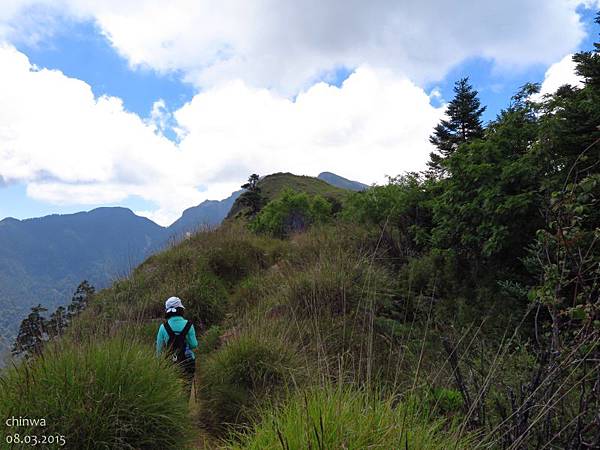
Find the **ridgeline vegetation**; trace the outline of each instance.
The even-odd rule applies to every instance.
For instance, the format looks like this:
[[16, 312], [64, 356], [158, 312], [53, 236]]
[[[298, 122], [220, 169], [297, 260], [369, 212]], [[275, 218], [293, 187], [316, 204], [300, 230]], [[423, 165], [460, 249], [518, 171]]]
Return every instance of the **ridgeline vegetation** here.
[[[432, 140], [438, 149], [427, 172], [405, 174], [357, 193], [324, 186], [320, 180], [283, 174], [252, 178], [222, 227], [200, 233], [148, 259], [129, 276], [90, 296], [85, 309], [38, 355], [6, 370], [0, 379], [0, 417], [43, 415], [49, 424], [46, 431], [65, 434], [69, 448], [153, 448], [318, 449], [365, 448], [588, 449], [600, 447], [600, 59], [598, 43], [595, 50], [574, 55], [583, 87], [564, 86], [540, 99], [537, 84], [524, 85], [491, 123], [481, 125], [482, 107], [467, 79], [459, 80], [448, 119], [433, 131]], [[176, 379], [175, 370], [153, 355], [154, 336], [163, 315], [163, 301], [173, 294], [185, 300], [187, 317], [200, 327], [196, 387], [197, 408], [188, 418], [182, 384], [164, 381]]]

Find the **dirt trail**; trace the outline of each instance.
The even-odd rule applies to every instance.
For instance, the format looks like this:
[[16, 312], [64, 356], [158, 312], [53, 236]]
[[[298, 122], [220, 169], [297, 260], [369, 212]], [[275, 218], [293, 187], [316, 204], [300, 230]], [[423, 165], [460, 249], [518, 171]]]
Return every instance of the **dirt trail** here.
[[192, 386], [189, 402], [189, 413], [193, 423], [197, 426], [196, 431], [196, 436], [194, 439], [192, 448], [198, 450], [204, 450], [220, 448], [216, 443], [213, 438], [208, 435], [205, 431], [198, 427], [198, 418], [200, 406], [197, 397], [197, 382], [195, 380]]

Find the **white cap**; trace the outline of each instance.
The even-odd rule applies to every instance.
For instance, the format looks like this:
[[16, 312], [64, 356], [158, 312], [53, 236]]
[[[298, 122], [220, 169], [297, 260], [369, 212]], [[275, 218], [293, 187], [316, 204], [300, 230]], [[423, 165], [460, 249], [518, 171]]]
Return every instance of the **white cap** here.
[[171, 297], [165, 301], [165, 308], [167, 313], [174, 312], [176, 312], [176, 308], [184, 308], [184, 307], [180, 298], [176, 297]]

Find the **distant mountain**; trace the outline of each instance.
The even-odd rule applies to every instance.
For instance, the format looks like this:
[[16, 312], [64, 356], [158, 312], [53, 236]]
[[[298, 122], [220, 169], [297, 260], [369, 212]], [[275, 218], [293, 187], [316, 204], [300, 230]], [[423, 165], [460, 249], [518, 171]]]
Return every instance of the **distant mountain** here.
[[[126, 275], [149, 255], [199, 229], [218, 226], [230, 212], [234, 215], [243, 208], [237, 200], [243, 191], [236, 191], [227, 198], [219, 201], [209, 200], [186, 210], [178, 220], [168, 227], [163, 227], [146, 218], [135, 215], [131, 210], [124, 208], [98, 208], [91, 211], [65, 215], [52, 215], [40, 218], [21, 220], [9, 218], [0, 221], [0, 326], [0, 352], [12, 343], [20, 322], [27, 314], [31, 307], [40, 303], [51, 311], [61, 304], [67, 303], [78, 284], [85, 278], [98, 288], [106, 286], [115, 279]], [[283, 188], [287, 187], [340, 200], [345, 194], [347, 189], [356, 190], [366, 188], [363, 184], [352, 181], [325, 171], [317, 178], [281, 173], [266, 176], [259, 181], [267, 200], [275, 197]]]
[[173, 242], [205, 226], [215, 226], [221, 223], [242, 191], [238, 191], [222, 201], [206, 201], [185, 211], [180, 219], [167, 228], [158, 225], [149, 219], [135, 215], [131, 210], [124, 208], [99, 208], [91, 211], [65, 215], [52, 215], [40, 218], [21, 220], [9, 218], [0, 221], [0, 321], [0, 352], [12, 343], [20, 322], [27, 314], [31, 307], [40, 303], [51, 311], [60, 305], [66, 303], [79, 283], [85, 278], [98, 288], [106, 286], [115, 279], [126, 275], [148, 256]]
[[81, 280], [86, 279], [96, 286], [104, 286], [113, 280], [126, 274], [165, 242], [165, 229], [146, 218], [140, 217], [126, 208], [99, 208], [92, 211], [66, 215], [54, 215], [22, 221], [10, 218], [0, 221], [0, 317], [0, 337], [11, 342], [21, 320], [31, 307], [39, 302], [51, 310], [68, 299]]
[[365, 184], [355, 181], [350, 180], [330, 172], [323, 172], [319, 174], [317, 178], [322, 180], [334, 186], [344, 189], [355, 191], [362, 191], [368, 188], [369, 186]]
[[219, 201], [209, 200], [203, 202], [197, 206], [186, 209], [183, 213], [181, 218], [176, 221], [168, 228], [169, 234], [175, 237], [180, 237], [184, 236], [188, 233], [192, 233], [204, 227], [211, 227], [218, 226], [227, 215], [235, 201], [243, 191], [240, 190], [233, 193], [227, 198]]

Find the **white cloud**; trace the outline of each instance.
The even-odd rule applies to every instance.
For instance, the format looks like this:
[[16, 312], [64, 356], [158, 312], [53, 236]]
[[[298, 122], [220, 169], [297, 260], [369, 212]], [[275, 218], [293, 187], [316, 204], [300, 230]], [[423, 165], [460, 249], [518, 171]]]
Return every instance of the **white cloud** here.
[[[165, 225], [177, 218], [183, 209], [206, 199], [227, 197], [252, 172], [266, 174], [283, 170], [312, 176], [326, 169], [366, 183], [383, 181], [384, 176], [422, 168], [431, 149], [427, 138], [444, 111], [430, 104], [439, 102], [439, 91], [424, 92], [418, 85], [442, 78], [450, 67], [470, 57], [491, 58], [499, 69], [551, 63], [575, 49], [585, 33], [574, 0], [508, 0], [501, 2], [423, 0], [419, 2], [340, 0], [223, 0], [219, 2], [201, 0], [0, 0], [0, 40], [35, 42], [51, 34], [65, 20], [92, 20], [128, 62], [166, 72], [176, 70], [202, 89], [178, 111], [169, 111], [159, 99], [146, 120], [124, 110], [121, 100], [114, 97], [95, 98], [89, 85], [56, 71], [34, 69], [24, 55], [5, 43], [0, 51], [0, 180], [27, 183], [30, 196], [49, 202], [100, 204], [137, 196], [157, 204], [157, 209], [143, 213]], [[340, 88], [316, 81], [341, 65], [355, 70]], [[546, 75], [547, 87], [568, 76], [568, 60], [551, 67]], [[177, 144], [162, 134], [171, 127], [179, 134]]]
[[430, 149], [426, 138], [441, 115], [441, 110], [431, 106], [427, 94], [407, 79], [398, 78], [390, 73], [362, 67], [350, 76], [340, 88], [322, 83], [316, 84], [292, 101], [264, 89], [252, 88], [240, 81], [228, 83], [195, 96], [193, 100], [175, 113], [176, 121], [187, 133], [180, 146], [199, 169], [207, 158], [212, 162], [198, 174], [209, 183], [234, 178], [255, 171], [262, 173], [293, 170], [307, 174], [316, 174], [324, 170], [339, 170], [344, 176], [369, 181], [382, 181], [385, 174], [422, 168]]
[[[434, 108], [425, 92], [407, 79], [384, 70], [361, 66], [339, 87], [318, 83], [300, 93], [294, 101], [272, 91], [252, 87], [240, 80], [226, 82], [197, 94], [191, 101], [171, 115], [159, 101], [155, 106], [153, 116], [147, 120], [124, 110], [120, 99], [113, 97], [95, 98], [88, 84], [58, 72], [32, 67], [26, 56], [9, 45], [0, 47], [0, 146], [0, 178], [27, 183], [29, 196], [48, 202], [98, 204], [121, 201], [131, 194], [157, 203], [157, 209], [146, 214], [162, 224], [169, 224], [186, 208], [208, 198], [224, 198], [239, 186], [251, 172], [266, 174], [278, 171], [292, 171], [300, 174], [315, 175], [324, 170], [332, 170], [345, 176], [369, 183], [383, 180], [384, 176], [422, 168], [431, 149], [427, 137], [442, 115], [442, 108]], [[180, 131], [180, 140], [177, 144], [162, 136], [161, 125], [167, 117]]]
[[[64, 76], [60, 71], [37, 70], [31, 66], [26, 56], [6, 44], [0, 47], [0, 164], [0, 174], [5, 180], [29, 183], [28, 193], [35, 198], [56, 203], [76, 203], [95, 204], [121, 201], [129, 195], [137, 195], [157, 202], [163, 207], [172, 201], [177, 209], [202, 198], [197, 191], [189, 187], [194, 183], [175, 145], [163, 136], [155, 134], [152, 127], [146, 124], [136, 115], [125, 111], [120, 99], [113, 97], [94, 98], [91, 88], [84, 82]], [[173, 173], [177, 174], [178, 182], [174, 183]]]
[[569, 54], [550, 66], [545, 73], [544, 79], [541, 86], [539, 97], [548, 94], [554, 93], [561, 85], [569, 84], [575, 87], [579, 87], [583, 85], [582, 79], [575, 72], [575, 68], [576, 66], [572, 59], [573, 55]]
[[[339, 65], [354, 68], [365, 65], [390, 69], [419, 83], [443, 78], [449, 68], [467, 58], [479, 56], [492, 59], [501, 67], [514, 68], [538, 63], [549, 64], [576, 48], [584, 35], [584, 29], [576, 10], [578, 4], [590, 6], [592, 0], [509, 0], [494, 2], [477, 0], [404, 2], [395, 0], [253, 0], [171, 0], [167, 2], [160, 0], [11, 0], [0, 16], [5, 35], [15, 39], [42, 35], [52, 28], [52, 17], [58, 16], [95, 21], [117, 50], [134, 65], [148, 66], [160, 71], [179, 70], [198, 86], [209, 87], [227, 80], [243, 79], [249, 86], [273, 88], [284, 94], [294, 94]], [[35, 14], [41, 9], [45, 14]]]

